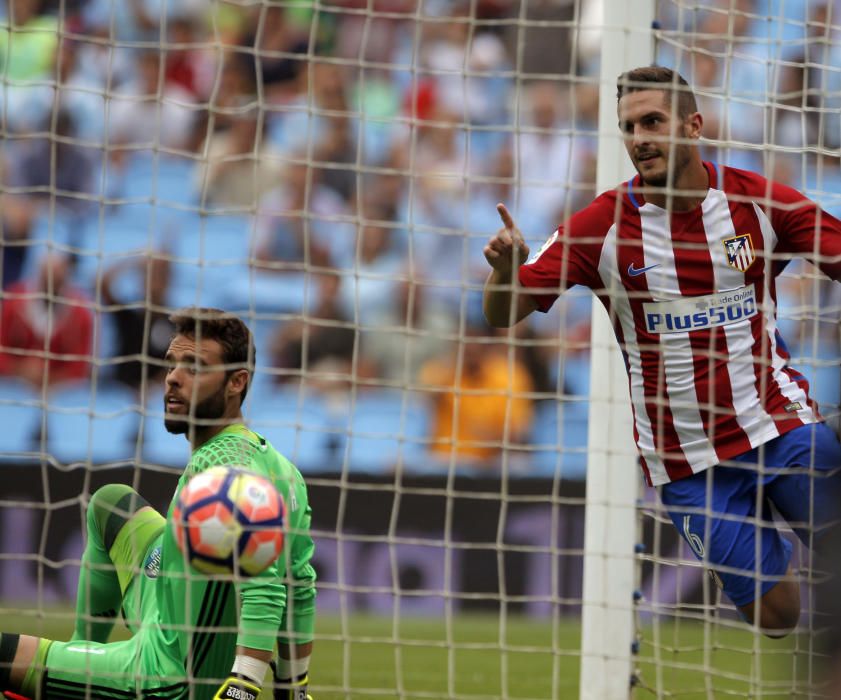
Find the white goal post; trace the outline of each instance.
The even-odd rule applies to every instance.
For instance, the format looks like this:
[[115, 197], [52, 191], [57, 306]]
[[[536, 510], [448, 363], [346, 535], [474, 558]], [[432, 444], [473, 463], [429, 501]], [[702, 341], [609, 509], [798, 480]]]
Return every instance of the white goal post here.
[[[629, 696], [632, 676], [634, 625], [633, 607], [635, 580], [634, 548], [637, 526], [636, 506], [640, 481], [632, 430], [626, 373], [607, 314], [602, 305], [593, 303], [591, 340], [591, 372], [585, 528], [580, 700], [620, 700]], [[597, 192], [605, 191], [629, 176], [631, 169], [617, 126], [616, 105], [616, 77], [626, 69], [650, 63], [653, 57], [652, 24], [654, 20], [654, 1], [603, 0], [597, 176]]]

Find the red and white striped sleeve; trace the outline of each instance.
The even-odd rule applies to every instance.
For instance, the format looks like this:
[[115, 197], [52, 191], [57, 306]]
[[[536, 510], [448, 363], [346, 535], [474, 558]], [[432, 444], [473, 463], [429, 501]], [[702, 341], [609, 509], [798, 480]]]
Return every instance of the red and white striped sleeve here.
[[768, 213], [779, 242], [774, 252], [798, 254], [817, 266], [827, 275], [836, 281], [841, 281], [841, 221], [824, 211], [815, 203], [793, 188], [777, 183], [770, 183], [770, 200]]
[[617, 193], [614, 189], [601, 195], [585, 208], [571, 216], [565, 225], [561, 225], [546, 242], [527, 262], [520, 266], [518, 276], [520, 284], [533, 296], [540, 311], [547, 312], [561, 293], [576, 284], [599, 290], [603, 286], [598, 273], [599, 260], [606, 235], [618, 216], [617, 207]]

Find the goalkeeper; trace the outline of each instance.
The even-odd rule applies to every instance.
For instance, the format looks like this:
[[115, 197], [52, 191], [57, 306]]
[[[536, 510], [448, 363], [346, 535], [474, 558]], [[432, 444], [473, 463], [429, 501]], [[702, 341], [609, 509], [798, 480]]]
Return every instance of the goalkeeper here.
[[[175, 332], [166, 356], [165, 426], [170, 433], [187, 435], [192, 447], [192, 456], [180, 479], [169, 511], [189, 477], [216, 465], [240, 465], [270, 478], [286, 501], [288, 530], [284, 550], [277, 562], [257, 577], [241, 580], [202, 577], [188, 567], [166, 520], [128, 486], [111, 484], [95, 492], [87, 509], [87, 538], [77, 596], [75, 631], [70, 643], [7, 633], [0, 634], [0, 688], [31, 697], [116, 700], [131, 698], [224, 698], [256, 700], [271, 667], [275, 699], [307, 700], [308, 669], [312, 646], [315, 611], [315, 572], [310, 562], [314, 547], [309, 531], [311, 515], [305, 483], [299, 471], [262, 437], [244, 426], [241, 408], [249, 383], [248, 362], [254, 351], [250, 332], [241, 320], [214, 309], [194, 309], [172, 316]], [[125, 641], [106, 643], [119, 611], [134, 636]]]

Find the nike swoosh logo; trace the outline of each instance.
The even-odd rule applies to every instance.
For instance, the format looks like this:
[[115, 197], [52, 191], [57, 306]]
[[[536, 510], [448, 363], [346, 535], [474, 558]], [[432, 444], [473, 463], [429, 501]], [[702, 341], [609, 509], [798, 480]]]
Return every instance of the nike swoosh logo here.
[[641, 275], [654, 268], [660, 266], [660, 264], [655, 264], [651, 265], [641, 268], [635, 268], [633, 261], [628, 267], [627, 272], [629, 276], [633, 277]]

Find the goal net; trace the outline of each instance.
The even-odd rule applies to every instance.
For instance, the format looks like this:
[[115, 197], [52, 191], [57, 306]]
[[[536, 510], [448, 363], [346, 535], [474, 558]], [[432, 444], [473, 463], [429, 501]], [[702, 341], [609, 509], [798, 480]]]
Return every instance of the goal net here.
[[[545, 313], [501, 331], [483, 320], [484, 245], [501, 224], [495, 206], [505, 202], [535, 255], [562, 220], [632, 174], [615, 124], [615, 79], [620, 71], [655, 60], [680, 71], [694, 87], [705, 119], [701, 149], [706, 160], [757, 171], [802, 191], [833, 215], [841, 212], [839, 7], [805, 0], [598, 2], [594, 0], [131, 0], [9, 0], [0, 24], [2, 127], [2, 283], [0, 331], [0, 474], [0, 630], [67, 640], [72, 629], [87, 504], [98, 487], [114, 481], [131, 485], [163, 513], [190, 454], [188, 442], [164, 429], [164, 357], [171, 335], [169, 313], [186, 306], [216, 307], [238, 314], [255, 334], [256, 362], [244, 409], [246, 422], [299, 467], [308, 485], [318, 574], [318, 615], [310, 678], [314, 700], [394, 698], [757, 697], [805, 696], [813, 681], [812, 602], [804, 588], [800, 632], [773, 642], [741, 620], [638, 474], [622, 358], [606, 319], [593, 313], [589, 289], [572, 287]], [[778, 328], [824, 414], [833, 417], [839, 402], [839, 289], [808, 263], [792, 261], [778, 281]], [[795, 548], [794, 567], [805, 581], [813, 570], [810, 554], [778, 523]]]

